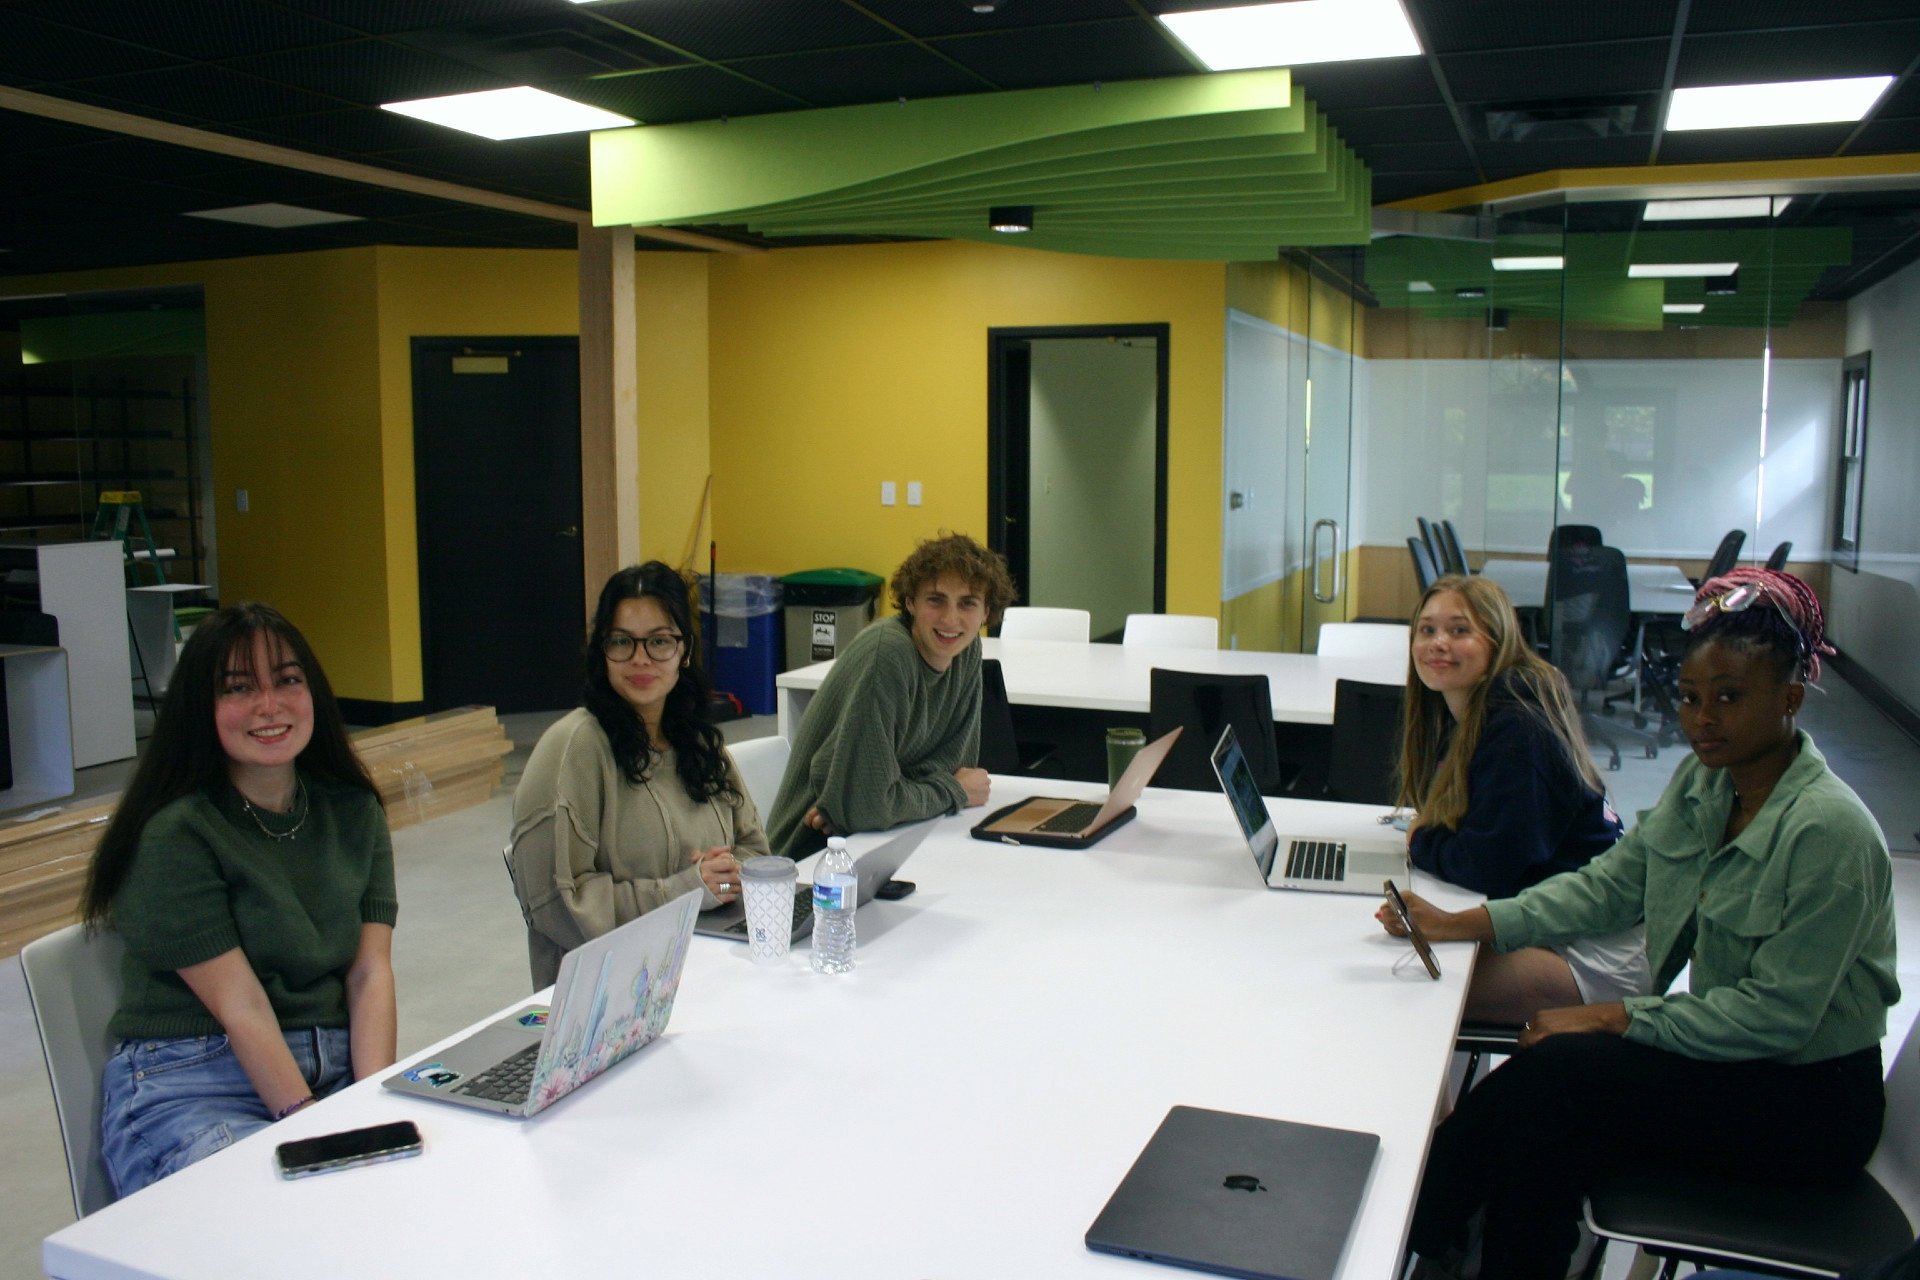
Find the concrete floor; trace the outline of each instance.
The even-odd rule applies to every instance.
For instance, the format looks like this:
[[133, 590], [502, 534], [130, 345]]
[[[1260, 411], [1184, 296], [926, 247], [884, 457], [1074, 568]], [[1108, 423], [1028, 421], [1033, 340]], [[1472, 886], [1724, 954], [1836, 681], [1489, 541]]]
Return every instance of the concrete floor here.
[[[401, 916], [395, 940], [401, 1053], [407, 1053], [493, 1012], [529, 991], [522, 927], [499, 855], [509, 826], [510, 797], [527, 753], [557, 712], [502, 717], [515, 744], [503, 788], [486, 804], [394, 833]], [[17, 962], [0, 961], [0, 1148], [7, 1156], [0, 1164], [0, 1280], [39, 1276], [40, 1239], [73, 1220], [63, 1154], [35, 1029]], [[1884, 828], [1895, 854], [1904, 998], [1894, 1017], [1890, 1044], [1896, 1047], [1920, 1005], [1920, 787], [1920, 749], [1840, 680], [1829, 675], [1829, 691], [1810, 693], [1802, 719], [1837, 772], [1859, 791]], [[1655, 803], [1684, 749], [1670, 748], [1648, 761], [1623, 743], [1623, 769], [1607, 776], [1618, 809], [1630, 815]], [[119, 791], [132, 762], [83, 771], [76, 799]], [[725, 726], [733, 741], [774, 733], [773, 717], [757, 717]], [[1631, 1254], [1617, 1248], [1608, 1259], [1607, 1280], [1625, 1275]]]

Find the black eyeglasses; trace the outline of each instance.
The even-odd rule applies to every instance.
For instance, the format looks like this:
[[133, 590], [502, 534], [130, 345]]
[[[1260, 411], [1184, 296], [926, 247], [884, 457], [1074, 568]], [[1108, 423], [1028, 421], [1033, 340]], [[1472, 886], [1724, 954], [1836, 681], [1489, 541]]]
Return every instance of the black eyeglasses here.
[[619, 662], [628, 660], [633, 654], [637, 645], [643, 646], [648, 657], [656, 661], [666, 661], [675, 656], [682, 646], [684, 637], [678, 634], [666, 633], [651, 634], [643, 638], [616, 631], [608, 634], [601, 643], [602, 653], [611, 661]]

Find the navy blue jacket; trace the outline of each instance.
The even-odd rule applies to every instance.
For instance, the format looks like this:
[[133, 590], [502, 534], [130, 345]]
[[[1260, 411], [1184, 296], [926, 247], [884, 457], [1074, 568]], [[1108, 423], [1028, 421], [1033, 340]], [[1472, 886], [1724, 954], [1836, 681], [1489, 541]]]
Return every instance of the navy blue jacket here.
[[1415, 828], [1409, 845], [1415, 866], [1454, 884], [1502, 899], [1553, 875], [1580, 867], [1621, 839], [1624, 828], [1603, 795], [1590, 791], [1549, 729], [1533, 712], [1500, 689], [1493, 691], [1481, 739], [1469, 765], [1467, 811], [1458, 829], [1425, 825]]

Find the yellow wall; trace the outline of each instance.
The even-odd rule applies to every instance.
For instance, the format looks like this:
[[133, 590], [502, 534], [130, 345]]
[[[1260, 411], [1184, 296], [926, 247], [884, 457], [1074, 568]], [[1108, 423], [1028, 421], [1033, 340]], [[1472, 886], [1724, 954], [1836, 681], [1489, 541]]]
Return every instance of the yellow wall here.
[[[716, 482], [714, 519], [724, 568], [773, 573], [844, 564], [887, 576], [918, 540], [944, 528], [986, 539], [987, 433], [987, 331], [990, 327], [1170, 323], [1167, 603], [1168, 611], [1218, 616], [1224, 273], [1221, 265], [1117, 260], [957, 242], [787, 250], [710, 259], [711, 449]], [[900, 483], [900, 505], [880, 507], [879, 483], [888, 478]], [[905, 506], [905, 483], [916, 479], [924, 485], [924, 506]]]
[[[681, 566], [691, 544], [694, 567], [704, 572], [712, 524], [701, 515], [702, 495], [712, 468], [709, 451], [709, 256], [696, 253], [638, 252], [635, 257], [637, 376], [639, 402], [641, 554]], [[736, 570], [730, 556], [724, 568]]]

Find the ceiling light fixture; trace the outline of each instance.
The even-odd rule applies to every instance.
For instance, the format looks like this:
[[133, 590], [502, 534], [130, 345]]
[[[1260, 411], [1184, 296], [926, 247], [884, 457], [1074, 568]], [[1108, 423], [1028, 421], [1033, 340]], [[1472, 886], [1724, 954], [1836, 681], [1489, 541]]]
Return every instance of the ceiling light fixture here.
[[1469, 300], [1484, 299], [1487, 295], [1486, 287], [1476, 286], [1466, 286], [1455, 289], [1455, 296], [1460, 299]]
[[1565, 257], [1557, 255], [1543, 255], [1539, 256], [1525, 256], [1495, 257], [1490, 260], [1494, 271], [1563, 270], [1565, 265]]
[[1161, 14], [1158, 20], [1207, 70], [1218, 71], [1421, 55], [1422, 51], [1399, 0], [1285, 0], [1281, 2]]
[[1723, 277], [1710, 277], [1705, 280], [1704, 292], [1709, 297], [1738, 296], [1738, 274], [1734, 273]]
[[1007, 234], [1030, 232], [1033, 228], [1034, 208], [1030, 205], [992, 207], [989, 212], [989, 226], [992, 231]]
[[1869, 112], [1895, 78], [1890, 75], [1834, 79], [1680, 88], [1672, 90], [1665, 127], [1669, 131], [1758, 127], [1859, 121]]
[[362, 220], [358, 215], [342, 214], [273, 202], [184, 212], [185, 216], [277, 229], [285, 229]]
[[1663, 314], [1685, 314], [1690, 315], [1702, 313], [1706, 307], [1704, 303], [1695, 302], [1693, 303], [1663, 303], [1662, 308]]
[[638, 123], [633, 119], [526, 86], [381, 104], [382, 109], [496, 140], [625, 127]]
[[1406, 286], [1409, 293], [1435, 293], [1435, 288], [1431, 282], [1424, 280], [1410, 280]]
[[1635, 263], [1629, 265], [1628, 277], [1638, 279], [1665, 278], [1722, 277], [1734, 274], [1739, 268], [1738, 262], [1678, 263]]
[[1765, 218], [1782, 212], [1794, 197], [1787, 196], [1749, 196], [1747, 197], [1655, 200], [1646, 202], [1643, 216], [1646, 221], [1669, 221], [1715, 219]]

